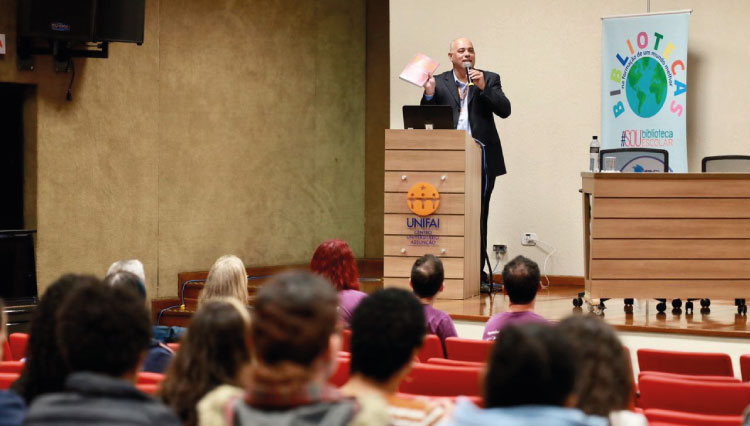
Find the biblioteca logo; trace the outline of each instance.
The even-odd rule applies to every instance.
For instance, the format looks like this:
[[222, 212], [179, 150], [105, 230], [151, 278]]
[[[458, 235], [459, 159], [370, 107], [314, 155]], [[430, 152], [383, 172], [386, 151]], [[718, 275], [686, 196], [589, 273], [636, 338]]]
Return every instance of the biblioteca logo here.
[[672, 99], [668, 104], [669, 112], [678, 116], [683, 114], [687, 85], [679, 80], [681, 74], [686, 74], [686, 62], [675, 54], [676, 46], [657, 31], [650, 35], [643, 30], [635, 36], [635, 47], [631, 39], [626, 40], [627, 53], [619, 53], [612, 59], [615, 64], [611, 71], [609, 82], [613, 85], [609, 93], [613, 103], [612, 111], [616, 119], [626, 112], [625, 104], [637, 116], [643, 118], [652, 117], [661, 111], [670, 95]]

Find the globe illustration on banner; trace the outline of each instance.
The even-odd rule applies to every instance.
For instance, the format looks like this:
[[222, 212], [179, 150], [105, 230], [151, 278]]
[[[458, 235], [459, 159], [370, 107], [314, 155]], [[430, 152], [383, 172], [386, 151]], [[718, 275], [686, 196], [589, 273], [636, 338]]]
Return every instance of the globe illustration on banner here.
[[667, 80], [665, 72], [658, 61], [650, 57], [643, 57], [635, 62], [628, 73], [626, 85], [626, 94], [629, 106], [634, 113], [640, 117], [645, 118], [651, 117], [660, 111], [666, 100], [667, 88]]

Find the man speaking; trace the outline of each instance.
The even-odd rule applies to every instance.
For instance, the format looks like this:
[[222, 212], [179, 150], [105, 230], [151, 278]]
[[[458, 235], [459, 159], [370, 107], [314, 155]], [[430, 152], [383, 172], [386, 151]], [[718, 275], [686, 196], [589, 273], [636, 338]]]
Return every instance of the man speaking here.
[[425, 84], [421, 105], [447, 105], [453, 107], [453, 119], [457, 129], [465, 130], [475, 139], [484, 144], [486, 169], [483, 168], [482, 178], [481, 237], [481, 270], [482, 282], [487, 282], [487, 274], [483, 271], [487, 255], [487, 224], [489, 204], [496, 177], [505, 174], [506, 170], [499, 136], [495, 125], [493, 113], [504, 119], [511, 115], [511, 103], [503, 92], [498, 74], [488, 71], [475, 70], [475, 52], [472, 42], [465, 38], [459, 38], [452, 41], [448, 55], [453, 67], [452, 69], [436, 76], [431, 76]]

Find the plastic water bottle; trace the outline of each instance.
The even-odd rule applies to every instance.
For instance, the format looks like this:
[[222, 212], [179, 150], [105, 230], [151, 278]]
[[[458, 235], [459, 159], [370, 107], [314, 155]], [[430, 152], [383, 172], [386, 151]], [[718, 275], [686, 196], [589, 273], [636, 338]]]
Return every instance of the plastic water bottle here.
[[590, 146], [590, 163], [589, 172], [599, 172], [600, 170], [599, 158], [600, 146], [601, 146], [597, 136], [593, 136]]

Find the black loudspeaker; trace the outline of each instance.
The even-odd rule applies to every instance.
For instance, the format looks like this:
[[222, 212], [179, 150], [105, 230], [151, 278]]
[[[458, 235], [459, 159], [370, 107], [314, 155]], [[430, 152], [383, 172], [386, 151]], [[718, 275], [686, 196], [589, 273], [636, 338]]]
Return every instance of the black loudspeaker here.
[[48, 39], [65, 40], [87, 42], [93, 40], [96, 5], [96, 0], [19, 0], [19, 34], [23, 37], [32, 37]]
[[96, 23], [94, 31], [94, 41], [117, 42], [126, 42], [142, 44], [144, 40], [145, 0], [98, 0], [96, 14]]

